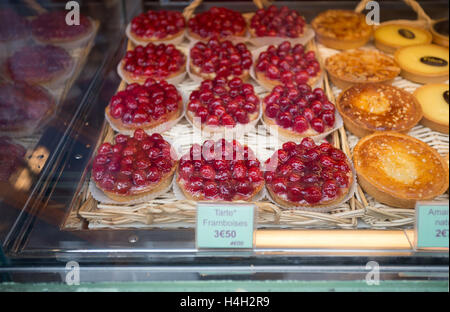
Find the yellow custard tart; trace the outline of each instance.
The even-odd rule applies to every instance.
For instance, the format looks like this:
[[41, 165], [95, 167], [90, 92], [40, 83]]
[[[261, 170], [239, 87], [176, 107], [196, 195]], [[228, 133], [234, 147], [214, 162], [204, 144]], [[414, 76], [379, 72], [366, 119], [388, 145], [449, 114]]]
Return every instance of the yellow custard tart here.
[[430, 32], [426, 30], [421, 28], [404, 25], [396, 24], [388, 24], [379, 27], [374, 31], [375, 46], [380, 50], [387, 53], [394, 53], [397, 49], [402, 47], [423, 44], [429, 44], [432, 40], [432, 36]]
[[402, 89], [390, 85], [382, 84], [360, 84], [347, 89], [341, 93], [336, 103], [337, 108], [344, 121], [345, 128], [359, 137], [363, 137], [377, 131], [386, 131], [407, 132], [417, 124], [423, 116], [421, 106], [412, 94]]
[[437, 151], [423, 142], [410, 136], [393, 132], [378, 132], [361, 139], [355, 147], [353, 153], [354, 164], [361, 188], [380, 202], [394, 207], [409, 208], [414, 208], [417, 201], [430, 200], [442, 194], [447, 190], [449, 183], [449, 172], [447, 164]]
[[429, 84], [416, 89], [414, 95], [422, 107], [424, 117], [421, 122], [425, 126], [436, 131], [447, 134], [449, 133], [449, 84]]
[[395, 60], [401, 69], [401, 75], [406, 79], [419, 83], [438, 83], [448, 80], [449, 74], [449, 49], [447, 48], [432, 44], [425, 45], [419, 45], [400, 48], [396, 51], [394, 56]]

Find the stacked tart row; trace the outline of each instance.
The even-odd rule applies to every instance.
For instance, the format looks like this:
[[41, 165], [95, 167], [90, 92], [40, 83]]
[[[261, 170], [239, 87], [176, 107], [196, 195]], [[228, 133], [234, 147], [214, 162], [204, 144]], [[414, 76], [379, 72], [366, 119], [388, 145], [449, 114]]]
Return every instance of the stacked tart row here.
[[142, 43], [171, 41], [183, 36], [186, 31], [188, 36], [196, 40], [206, 40], [216, 37], [223, 39], [231, 36], [238, 37], [245, 37], [249, 33], [251, 37], [269, 37], [298, 38], [304, 35], [306, 23], [304, 18], [297, 11], [290, 9], [285, 6], [278, 8], [273, 6], [264, 9], [260, 9], [254, 13], [248, 21], [244, 17], [241, 13], [222, 7], [214, 7], [204, 12], [196, 14], [187, 21], [182, 13], [174, 11], [147, 11], [133, 18], [129, 26], [129, 36], [133, 41]]
[[170, 186], [173, 179], [185, 198], [198, 201], [233, 201], [240, 200], [249, 201], [257, 199], [266, 185], [272, 199], [286, 208], [303, 207], [322, 207], [337, 204], [346, 197], [354, 180], [352, 166], [344, 153], [327, 143], [317, 144], [310, 138], [305, 138], [298, 144], [291, 142], [286, 143], [262, 164], [248, 146], [242, 146], [237, 140], [229, 141], [222, 139], [217, 141], [207, 140], [202, 145], [196, 144], [192, 145], [188, 152], [179, 158], [171, 145], [158, 133], [148, 135], [141, 129], [137, 129], [132, 136], [118, 134], [112, 143], [103, 143], [98, 149], [93, 161], [92, 176], [94, 183], [108, 197], [116, 201], [125, 202], [156, 194]]

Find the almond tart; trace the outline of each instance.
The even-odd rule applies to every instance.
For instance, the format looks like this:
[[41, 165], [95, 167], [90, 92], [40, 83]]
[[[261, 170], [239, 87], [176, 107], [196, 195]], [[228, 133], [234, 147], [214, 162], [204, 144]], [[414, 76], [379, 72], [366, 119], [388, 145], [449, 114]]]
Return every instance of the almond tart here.
[[155, 133], [150, 136], [145, 133], [142, 129], [137, 129], [132, 137], [120, 134], [115, 137], [113, 144], [107, 143], [103, 143], [98, 149], [95, 157], [93, 161], [92, 173], [92, 177], [97, 187], [109, 198], [115, 201], [122, 202], [126, 202], [157, 194], [165, 190], [171, 185], [173, 176], [176, 170], [177, 162], [170, 144], [162, 138], [160, 134]]
[[260, 163], [251, 149], [247, 146], [243, 146], [235, 140], [231, 142], [222, 139], [218, 141], [209, 140], [204, 142], [202, 146], [195, 144], [191, 147], [189, 152], [180, 159], [180, 163], [176, 180], [178, 186], [186, 198], [190, 200], [201, 201], [252, 201], [260, 193], [264, 186], [264, 181], [263, 174], [260, 168]]
[[286, 5], [279, 8], [271, 4], [271, 6], [257, 10], [250, 20], [249, 30], [251, 37], [270, 37], [293, 38], [298, 38], [304, 35], [306, 24], [305, 19], [295, 10], [289, 9]]
[[266, 96], [263, 101], [263, 119], [267, 126], [275, 126], [281, 135], [293, 140], [309, 136], [314, 136], [319, 135], [331, 129], [335, 126], [335, 105], [329, 101], [323, 89], [319, 88], [312, 90], [308, 84], [303, 84], [291, 87], [283, 86], [276, 86], [269, 95]]
[[318, 82], [321, 72], [321, 66], [317, 59], [314, 51], [306, 51], [304, 45], [298, 44], [291, 46], [290, 41], [285, 41], [277, 46], [271, 45], [263, 52], [259, 55], [255, 64], [255, 74], [258, 81], [262, 86], [269, 90], [278, 85], [301, 84], [306, 83], [313, 86]]
[[406, 79], [419, 83], [435, 83], [444, 82], [449, 79], [449, 49], [447, 48], [432, 44], [420, 45], [404, 47], [396, 51], [395, 56], [395, 60], [401, 69], [401, 75]]
[[432, 36], [430, 32], [425, 29], [417, 27], [413, 27], [408, 25], [394, 24], [385, 24], [387, 25], [380, 26], [374, 31], [375, 46], [380, 50], [387, 53], [394, 53], [397, 49], [402, 47], [423, 44], [429, 44], [432, 40]]
[[244, 43], [239, 43], [235, 45], [230, 40], [222, 41], [221, 43], [217, 37], [213, 37], [206, 43], [198, 42], [190, 49], [190, 73], [195, 75], [203, 79], [213, 79], [220, 76], [230, 79], [234, 77], [238, 77], [245, 81], [249, 79], [249, 70], [252, 64], [252, 55]]
[[414, 95], [422, 107], [424, 117], [421, 122], [421, 124], [435, 131], [447, 134], [449, 133], [449, 84], [427, 84], [415, 90]]
[[138, 83], [143, 84], [148, 78], [152, 78], [158, 81], [171, 79], [181, 75], [186, 71], [186, 56], [172, 44], [167, 44], [162, 43], [158, 44], [149, 43], [145, 46], [139, 45], [132, 50], [128, 51], [119, 66], [119, 75], [128, 83]]
[[367, 24], [365, 15], [357, 12], [345, 10], [328, 10], [321, 13], [312, 21], [311, 25], [315, 31], [318, 42], [330, 48], [341, 50], [354, 49], [363, 46], [368, 42], [372, 35], [373, 27]]
[[423, 116], [421, 106], [412, 94], [399, 88], [390, 85], [382, 84], [359, 84], [351, 87], [342, 92], [339, 96], [336, 104], [338, 110], [344, 121], [346, 129], [359, 137], [363, 137], [377, 131], [386, 131], [407, 132], [417, 124]]
[[359, 183], [364, 190], [380, 202], [394, 207], [409, 208], [414, 208], [417, 201], [431, 200], [445, 192], [449, 184], [449, 172], [446, 162], [436, 151], [425, 143], [408, 135], [392, 132], [379, 132], [362, 138], [354, 148], [353, 159]]
[[157, 82], [153, 79], [149, 77], [143, 85], [136, 84], [136, 83], [128, 85], [125, 90], [119, 92], [113, 96], [105, 110], [108, 119], [118, 131], [135, 130], [139, 128], [148, 131], [165, 123], [175, 120], [181, 116], [183, 109], [182, 97], [177, 90], [174, 85], [168, 83], [164, 80]]
[[311, 138], [305, 138], [298, 144], [291, 142], [283, 143], [282, 149], [277, 150], [265, 163], [265, 175], [266, 187], [272, 198], [276, 203], [286, 208], [323, 208], [330, 207], [341, 202], [347, 196], [354, 181], [352, 167], [345, 154], [328, 143], [323, 143], [317, 146]]
[[325, 67], [328, 72], [333, 84], [342, 89], [347, 88], [355, 84], [376, 83], [390, 83], [400, 74], [400, 70], [393, 58], [375, 50], [368, 50], [358, 49], [349, 51], [341, 52], [327, 58], [325, 62]]
[[186, 116], [195, 126], [199, 126], [199, 121], [202, 129], [207, 132], [222, 132], [226, 129], [230, 129], [234, 128], [238, 125], [246, 125], [257, 120], [259, 116], [260, 108], [260, 101], [251, 84], [245, 83], [239, 78], [234, 78], [228, 81], [223, 77], [219, 77], [213, 80], [206, 80], [202, 82], [198, 90], [193, 91], [190, 95], [189, 102], [187, 107]]
[[133, 18], [130, 24], [130, 31], [129, 33], [132, 40], [140, 42], [160, 42], [172, 40], [183, 35], [186, 25], [185, 19], [182, 13], [177, 11], [169, 11], [165, 10], [157, 11], [149, 10]]
[[243, 37], [245, 36], [247, 27], [246, 22], [241, 13], [222, 7], [212, 7], [207, 11], [194, 15], [188, 22], [188, 35], [195, 40], [207, 40], [215, 36], [219, 37], [221, 39], [232, 36]]
[[79, 19], [79, 25], [69, 25], [66, 21], [67, 11], [51, 11], [39, 15], [31, 21], [32, 33], [34, 39], [43, 44], [53, 44], [55, 45], [73, 42], [89, 37], [93, 32], [93, 24], [89, 17], [80, 14]]

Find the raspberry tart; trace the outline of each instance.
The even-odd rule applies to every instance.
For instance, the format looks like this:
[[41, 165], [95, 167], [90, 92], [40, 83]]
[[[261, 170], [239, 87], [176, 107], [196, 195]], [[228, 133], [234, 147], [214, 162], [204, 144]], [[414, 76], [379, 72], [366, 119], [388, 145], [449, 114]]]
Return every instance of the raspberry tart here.
[[392, 82], [394, 78], [398, 76], [401, 70], [393, 58], [383, 53], [373, 50], [356, 49], [356, 50], [347, 51], [338, 53], [327, 58], [325, 62], [325, 67], [329, 74], [330, 78], [334, 85], [342, 89], [345, 89], [355, 84], [374, 83], [383, 83], [388, 84]]
[[250, 20], [249, 32], [252, 37], [271, 37], [294, 38], [300, 38], [304, 33], [306, 25], [306, 21], [296, 10], [292, 10], [285, 6], [278, 8], [272, 5], [267, 8], [257, 10]]
[[307, 84], [314, 86], [319, 80], [321, 72], [321, 68], [314, 51], [306, 51], [305, 47], [301, 44], [291, 45], [290, 41], [285, 41], [276, 47], [272, 45], [259, 55], [255, 65], [255, 71], [256, 79], [266, 88], [270, 90], [276, 85]]
[[363, 137], [377, 131], [386, 131], [407, 132], [411, 129], [421, 120], [423, 115], [421, 106], [411, 93], [399, 88], [390, 85], [382, 84], [362, 84], [351, 87], [340, 94], [336, 104], [338, 110], [344, 121], [346, 129], [359, 137]]
[[43, 87], [30, 85], [20, 82], [15, 83], [0, 83], [0, 131], [18, 135], [31, 133], [54, 112], [56, 103], [50, 94]]
[[304, 137], [320, 135], [334, 128], [336, 123], [335, 116], [335, 105], [329, 101], [322, 88], [317, 88], [312, 90], [310, 86], [305, 84], [295, 86], [290, 87], [284, 86], [276, 86], [269, 95], [264, 98], [263, 103], [263, 119], [266, 125], [271, 126], [276, 126], [278, 131], [282, 136], [292, 140]]
[[354, 148], [353, 159], [359, 183], [364, 190], [380, 202], [394, 207], [409, 208], [414, 208], [417, 201], [431, 200], [445, 192], [449, 184], [449, 172], [447, 163], [434, 149], [425, 143], [408, 135], [392, 132], [378, 132], [361, 139]]
[[354, 178], [351, 164], [344, 153], [340, 150], [327, 143], [316, 145], [311, 138], [305, 138], [298, 144], [291, 142], [283, 143], [282, 149], [277, 150], [272, 157], [267, 160], [265, 164], [265, 175], [266, 187], [273, 200], [278, 204], [286, 208], [314, 209], [331, 207], [340, 204], [348, 195], [352, 186]]
[[37, 84], [50, 85], [65, 80], [72, 71], [74, 64], [73, 58], [68, 54], [66, 50], [60, 47], [49, 45], [26, 46], [21, 49], [8, 58], [6, 62], [7, 72], [12, 80], [25, 82], [29, 84]]
[[373, 31], [373, 27], [367, 24], [365, 14], [347, 10], [328, 10], [321, 13], [312, 21], [311, 25], [315, 31], [318, 42], [330, 48], [341, 50], [354, 49], [365, 45], [371, 37]]
[[190, 200], [203, 201], [253, 201], [264, 187], [264, 181], [263, 174], [260, 168], [260, 163], [256, 158], [252, 150], [247, 146], [243, 146], [235, 140], [230, 142], [223, 139], [215, 142], [211, 140], [206, 141], [202, 146], [195, 144], [191, 147], [189, 152], [181, 158], [176, 180], [178, 186], [186, 198]]
[[185, 19], [181, 12], [161, 10], [162, 11], [154, 11], [150, 10], [140, 14], [132, 19], [129, 30], [127, 28], [127, 33], [132, 41], [140, 43], [161, 42], [174, 40], [174, 39], [183, 37], [186, 25]]
[[0, 139], [0, 182], [7, 182], [11, 176], [23, 163], [23, 159], [26, 153], [26, 149], [22, 146], [12, 141], [9, 137], [1, 136]]
[[67, 11], [52, 11], [38, 15], [31, 23], [33, 36], [35, 40], [43, 44], [50, 44], [57, 45], [83, 41], [91, 36], [93, 32], [93, 24], [89, 17], [80, 14], [79, 21], [79, 25], [67, 25], [66, 19]]
[[234, 78], [228, 81], [223, 77], [219, 77], [213, 80], [206, 80], [202, 82], [199, 89], [192, 92], [189, 99], [186, 113], [186, 117], [197, 127], [198, 123], [194, 118], [200, 119], [202, 129], [207, 132], [220, 132], [227, 128], [233, 128], [239, 125], [244, 125], [256, 123], [260, 113], [259, 99], [254, 90], [251, 84], [245, 83], [239, 78]]
[[105, 112], [109, 122], [120, 132], [126, 132], [135, 130], [141, 128], [147, 132], [166, 123], [177, 120], [181, 115], [183, 111], [183, 107], [182, 98], [175, 86], [164, 81], [157, 82], [149, 77], [143, 85], [134, 83], [127, 86], [125, 90], [119, 92], [111, 98], [108, 106], [106, 107]]
[[190, 37], [196, 40], [207, 40], [212, 37], [216, 36], [222, 39], [231, 36], [236, 36], [241, 37], [245, 36], [246, 30], [246, 22], [241, 13], [225, 8], [213, 7], [207, 11], [197, 14], [188, 21], [188, 33]]
[[138, 83], [143, 84], [148, 78], [152, 78], [158, 81], [163, 80], [169, 80], [184, 74], [186, 70], [186, 56], [172, 44], [167, 45], [163, 43], [157, 44], [150, 43], [145, 46], [139, 45], [132, 50], [128, 51], [119, 65], [119, 75], [128, 83]]
[[97, 153], [93, 161], [92, 174], [92, 178], [98, 188], [109, 198], [115, 201], [122, 202], [131, 201], [153, 195], [154, 196], [158, 195], [165, 190], [171, 185], [173, 175], [177, 166], [177, 161], [172, 157], [173, 153], [170, 143], [164, 140], [160, 134], [155, 133], [149, 136], [141, 129], [137, 129], [132, 137], [120, 134], [115, 137], [114, 144], [104, 143], [98, 148]]
[[204, 79], [213, 79], [220, 76], [229, 78], [238, 77], [243, 80], [247, 80], [249, 76], [249, 70], [252, 64], [252, 54], [247, 48], [245, 44], [241, 43], [234, 45], [231, 41], [227, 40], [221, 42], [216, 36], [205, 43], [199, 41], [195, 44], [190, 51], [190, 73], [195, 75]]
[[14, 10], [10, 9], [0, 9], [0, 46], [3, 46], [0, 50], [0, 59], [8, 57], [12, 53], [17, 49], [25, 45], [30, 37], [31, 33], [31, 28], [29, 22], [24, 18], [17, 14]]

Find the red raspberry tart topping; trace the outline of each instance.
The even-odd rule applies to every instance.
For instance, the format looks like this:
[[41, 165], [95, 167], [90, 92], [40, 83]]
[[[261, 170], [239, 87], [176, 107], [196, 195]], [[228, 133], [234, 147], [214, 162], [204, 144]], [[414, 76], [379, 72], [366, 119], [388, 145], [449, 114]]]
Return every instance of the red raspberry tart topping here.
[[30, 33], [30, 25], [28, 21], [24, 18], [17, 14], [14, 10], [10, 9], [0, 9], [0, 43], [4, 44], [3, 43], [7, 41], [16, 40], [28, 37]]
[[304, 138], [300, 144], [296, 144], [293, 142], [287, 142], [270, 158], [266, 162], [267, 167], [272, 164], [272, 170], [265, 172], [265, 179], [267, 186], [278, 196], [285, 200], [302, 205], [312, 205], [325, 204], [337, 200], [342, 197], [347, 193], [351, 183], [352, 177], [352, 172], [345, 155], [341, 150], [335, 148], [328, 143], [323, 143], [317, 146], [311, 138]]
[[124, 124], [138, 127], [143, 126], [150, 126], [164, 122], [168, 120], [169, 116], [174, 116], [182, 107], [182, 99], [174, 85], [168, 83], [164, 80], [158, 82], [150, 78], [142, 85], [135, 83], [128, 85], [125, 90], [119, 92], [111, 98], [109, 105], [110, 112], [110, 116], [115, 119], [119, 119]]
[[74, 40], [89, 33], [92, 27], [91, 21], [85, 15], [80, 15], [80, 25], [67, 25], [66, 19], [67, 11], [51, 11], [53, 12], [44, 13], [37, 16], [32, 22], [32, 31], [33, 35], [41, 40], [49, 41]]
[[54, 107], [55, 103], [50, 94], [44, 89], [38, 86], [32, 86], [25, 83], [18, 82], [16, 83], [0, 83], [0, 130], [22, 130], [22, 127], [26, 127], [26, 123], [39, 121], [46, 116], [49, 112]]
[[99, 147], [93, 162], [92, 175], [94, 180], [99, 188], [106, 191], [124, 195], [131, 195], [144, 189], [150, 188], [168, 176], [173, 167], [176, 165], [176, 161], [171, 157], [171, 145], [158, 134], [147, 135], [142, 129], [137, 129], [132, 137], [120, 134], [116, 136], [114, 144], [104, 143]]
[[224, 77], [219, 77], [213, 80], [204, 80], [199, 89], [192, 92], [190, 96], [190, 100], [187, 109], [196, 117], [200, 118], [202, 124], [213, 126], [221, 126], [234, 127], [237, 123], [246, 124], [258, 117], [259, 108], [259, 99], [255, 93], [252, 85], [245, 83], [239, 78], [234, 78], [228, 81]]
[[214, 7], [205, 12], [197, 14], [188, 21], [188, 26], [191, 32], [199, 36], [203, 39], [206, 39], [215, 36], [222, 38], [233, 35], [238, 36], [243, 36], [246, 28], [246, 22], [242, 15], [238, 12], [224, 8]]
[[268, 49], [260, 54], [256, 63], [256, 72], [262, 72], [269, 79], [279, 81], [286, 85], [307, 83], [312, 78], [318, 76], [320, 69], [320, 65], [315, 55], [314, 51], [305, 51], [305, 47], [301, 44], [291, 45], [289, 41], [285, 41], [277, 47], [272, 45], [268, 47]]
[[123, 61], [124, 65], [124, 70], [136, 76], [141, 76], [149, 78], [153, 78], [159, 80], [169, 78], [174, 75], [182, 69], [186, 62], [185, 55], [172, 44], [167, 45], [163, 43], [157, 45], [150, 43], [145, 46], [138, 45], [135, 49], [127, 52]]
[[26, 152], [25, 148], [22, 146], [13, 142], [9, 137], [3, 136], [0, 139], [0, 181], [6, 182], [9, 178], [20, 165], [22, 162]]
[[140, 38], [149, 39], [164, 39], [168, 37], [172, 37], [180, 32], [184, 30], [186, 22], [181, 12], [173, 11], [164, 11], [149, 11], [141, 14], [133, 18], [131, 22], [131, 32]]
[[291, 130], [296, 134], [305, 134], [307, 130], [312, 129], [315, 133], [319, 134], [333, 127], [335, 123], [335, 105], [329, 101], [322, 88], [317, 88], [312, 90], [310, 86], [305, 84], [290, 87], [284, 86], [276, 86], [269, 95], [265, 97], [263, 101], [265, 105], [265, 116], [274, 120], [281, 127]]
[[281, 37], [298, 38], [303, 34], [306, 23], [303, 17], [296, 11], [292, 10], [285, 6], [278, 8], [272, 5], [267, 8], [257, 10], [251, 19], [250, 24], [251, 29], [253, 30], [257, 37], [269, 36], [273, 37], [276, 36]]
[[216, 36], [205, 43], [201, 42], [197, 42], [191, 50], [190, 54], [192, 65], [200, 69], [198, 74], [211, 78], [222, 76], [227, 77], [236, 76], [243, 76], [250, 68], [252, 64], [252, 56], [245, 44], [241, 43], [235, 45], [229, 40], [221, 42]]
[[50, 45], [43, 46], [39, 45], [37, 46], [26, 46], [12, 55], [7, 61], [7, 68], [12, 79], [16, 81], [23, 81], [32, 84], [44, 82], [48, 82], [62, 75], [72, 67], [73, 61], [72, 57], [62, 48]]
[[249, 200], [262, 189], [264, 178], [260, 168], [260, 163], [256, 158], [252, 150], [247, 146], [243, 146], [235, 140], [231, 142], [223, 139], [215, 142], [211, 140], [206, 141], [202, 146], [194, 144], [188, 153], [181, 158], [178, 170], [178, 182], [184, 190], [191, 194], [197, 200], [223, 200], [227, 201], [238, 200]]

